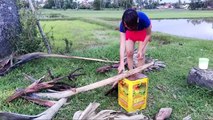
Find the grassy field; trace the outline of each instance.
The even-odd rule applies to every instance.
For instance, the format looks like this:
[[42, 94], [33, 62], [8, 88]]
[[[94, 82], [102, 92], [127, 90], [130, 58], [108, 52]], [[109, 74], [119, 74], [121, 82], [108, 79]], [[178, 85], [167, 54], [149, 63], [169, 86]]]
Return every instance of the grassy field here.
[[71, 42], [73, 43], [72, 47], [74, 50], [79, 49], [77, 50], [84, 48], [90, 48], [97, 45], [104, 45], [115, 42], [118, 38], [117, 34], [115, 34], [115, 32], [106, 28], [102, 26], [97, 25], [88, 23], [78, 20], [75, 20], [71, 21], [43, 21], [42, 23], [44, 27], [44, 30], [49, 31], [51, 31], [50, 34], [52, 33], [54, 37], [54, 40], [51, 41], [54, 42], [54, 46], [59, 49], [63, 48], [64, 45], [65, 47], [65, 43], [63, 39], [67, 39]]
[[[213, 119], [213, 100], [212, 98], [213, 92], [199, 87], [187, 85], [186, 81], [189, 70], [193, 67], [197, 67], [199, 57], [208, 57], [210, 60], [209, 68], [213, 67], [211, 60], [213, 59], [213, 46], [212, 48], [213, 41], [197, 40], [198, 39], [180, 37], [159, 33], [153, 33], [153, 39], [148, 48], [147, 55], [165, 62], [167, 66], [166, 68], [159, 72], [154, 72], [147, 74], [150, 80], [149, 85], [149, 95], [147, 108], [141, 112], [150, 117], [153, 117], [158, 110], [163, 107], [171, 107], [174, 109], [170, 120], [179, 120], [188, 115], [192, 116], [193, 120]], [[73, 43], [71, 51], [68, 55], [73, 55], [113, 60], [119, 60], [119, 32], [112, 29], [116, 27], [115, 21], [108, 21], [101, 19], [94, 19], [106, 17], [118, 19], [122, 12], [120, 11], [101, 11], [97, 12], [93, 11], [77, 11], [79, 14], [69, 11], [53, 11], [45, 10], [44, 14], [55, 13], [63, 14], [69, 17], [80, 17], [73, 20], [42, 21], [42, 25], [47, 33], [52, 29], [54, 40], [50, 41], [55, 45], [54, 51], [58, 52], [56, 49], [63, 51], [65, 46], [63, 39], [66, 38]], [[116, 70], [103, 74], [96, 73], [96, 68], [106, 65], [105, 63], [85, 61], [49, 58], [46, 59], [34, 60], [14, 70], [4, 77], [0, 77], [0, 111], [16, 112], [17, 113], [35, 115], [47, 109], [21, 99], [16, 100], [11, 103], [6, 103], [5, 99], [12, 94], [16, 88], [23, 88], [29, 85], [31, 83], [24, 79], [23, 73], [26, 73], [38, 79], [39, 78], [47, 73], [47, 68], [50, 68], [55, 76], [61, 75], [66, 75], [71, 71], [82, 66], [86, 75], [80, 77], [75, 81], [63, 80], [66, 82], [75, 86], [82, 86], [107, 78], [111, 77], [117, 74]], [[105, 109], [122, 110], [117, 103], [117, 98], [113, 96], [104, 97], [104, 93], [111, 87], [107, 86], [105, 87], [88, 92], [79, 94], [74, 96], [69, 99], [69, 105], [67, 105], [60, 110], [55, 119], [71, 119], [75, 111], [82, 110], [91, 102], [97, 102], [101, 103], [100, 110]], [[186, 14], [196, 17], [210, 17], [212, 12], [212, 11], [187, 11], [178, 13], [170, 11], [145, 11], [154, 18], [178, 18], [191, 17]], [[160, 44], [164, 41], [169, 43], [167, 44]], [[160, 91], [159, 87], [163, 88]], [[88, 19], [85, 17], [92, 17]]]
[[[94, 18], [111, 19], [120, 20], [121, 17], [123, 13], [123, 10], [107, 10], [103, 11], [85, 10], [49, 10], [45, 9], [47, 10], [41, 10], [40, 12], [45, 15], [52, 15], [54, 18], [54, 15], [63, 16], [67, 19], [80, 18], [84, 17], [85, 18]], [[174, 10], [170, 9], [172, 10], [141, 10], [144, 12], [152, 19], [170, 18], [200, 18], [209, 17], [213, 17], [213, 11], [200, 11], [178, 10]]]

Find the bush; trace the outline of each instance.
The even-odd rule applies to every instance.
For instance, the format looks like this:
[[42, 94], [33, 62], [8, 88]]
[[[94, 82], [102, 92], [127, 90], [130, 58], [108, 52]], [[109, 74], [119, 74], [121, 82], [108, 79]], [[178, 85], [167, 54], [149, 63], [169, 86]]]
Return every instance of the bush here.
[[114, 3], [112, 5], [113, 8], [119, 8], [119, 5]]
[[13, 43], [15, 47], [14, 49], [20, 54], [24, 54], [33, 52], [38, 51], [43, 51], [42, 42], [42, 40], [39, 34], [36, 24], [37, 21], [35, 17], [29, 9], [25, 9], [21, 7], [23, 7], [22, 5], [24, 4], [19, 4], [22, 2], [18, 2], [20, 3], [18, 4], [20, 9], [19, 10], [20, 21], [21, 27], [21, 31], [17, 40], [13, 41]]
[[99, 0], [94, 0], [93, 5], [94, 10], [101, 10], [101, 1]]
[[93, 7], [89, 4], [80, 4], [79, 7], [79, 9], [91, 9]]
[[43, 7], [43, 8], [50, 9], [56, 6], [55, 5], [55, 4], [53, 0], [48, 0], [44, 6]]

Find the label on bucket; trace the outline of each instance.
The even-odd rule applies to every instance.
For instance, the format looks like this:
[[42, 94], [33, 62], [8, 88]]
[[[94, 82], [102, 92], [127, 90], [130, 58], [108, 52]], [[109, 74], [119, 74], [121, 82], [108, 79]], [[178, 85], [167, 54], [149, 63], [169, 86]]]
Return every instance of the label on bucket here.
[[119, 90], [118, 94], [119, 92], [119, 100], [122, 106], [127, 108], [128, 106], [128, 96], [129, 92], [128, 94], [129, 86], [129, 85], [122, 81], [119, 81], [119, 85], [120, 84], [118, 91]]
[[148, 82], [148, 78], [144, 78], [133, 81], [127, 79], [121, 80], [120, 80], [118, 84], [118, 99], [119, 105], [123, 108], [128, 112], [134, 112], [138, 110], [144, 109], [146, 108], [147, 100]]
[[145, 96], [146, 88], [146, 84], [144, 84], [140, 83], [142, 84], [137, 84], [133, 86], [133, 107], [134, 109], [138, 109], [142, 107], [142, 106], [145, 102]]

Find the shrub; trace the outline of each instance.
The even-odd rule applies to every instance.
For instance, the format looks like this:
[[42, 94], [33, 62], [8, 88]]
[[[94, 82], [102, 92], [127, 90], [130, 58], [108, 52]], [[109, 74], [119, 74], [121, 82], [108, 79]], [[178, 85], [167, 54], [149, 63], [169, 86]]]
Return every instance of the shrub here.
[[94, 10], [101, 10], [101, 1], [99, 0], [94, 0], [93, 5]]
[[24, 6], [21, 5], [26, 5], [26, 3], [22, 4], [24, 2], [19, 0], [18, 3], [20, 9], [19, 10], [20, 21], [21, 27], [21, 31], [17, 40], [13, 41], [14, 46], [15, 46], [14, 50], [21, 54], [29, 53], [37, 51], [42, 51], [43, 49], [42, 44], [42, 40], [39, 34], [36, 24], [37, 20], [30, 10], [22, 7]]

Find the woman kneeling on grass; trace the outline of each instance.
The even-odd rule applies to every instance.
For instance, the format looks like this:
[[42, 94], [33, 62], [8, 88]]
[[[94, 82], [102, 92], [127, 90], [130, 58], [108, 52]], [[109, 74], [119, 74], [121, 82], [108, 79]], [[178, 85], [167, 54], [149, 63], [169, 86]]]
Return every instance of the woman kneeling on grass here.
[[120, 25], [120, 66], [118, 67], [118, 71], [119, 75], [123, 71], [125, 70], [124, 65], [124, 55], [125, 51], [126, 51], [128, 67], [129, 70], [133, 69], [133, 58], [135, 42], [137, 42], [139, 43], [137, 55], [138, 61], [137, 67], [141, 66], [145, 64], [145, 57], [146, 47], [148, 43], [151, 39], [151, 23], [149, 18], [142, 12], [138, 12], [132, 9], [127, 9], [124, 13], [122, 17], [122, 21]]

